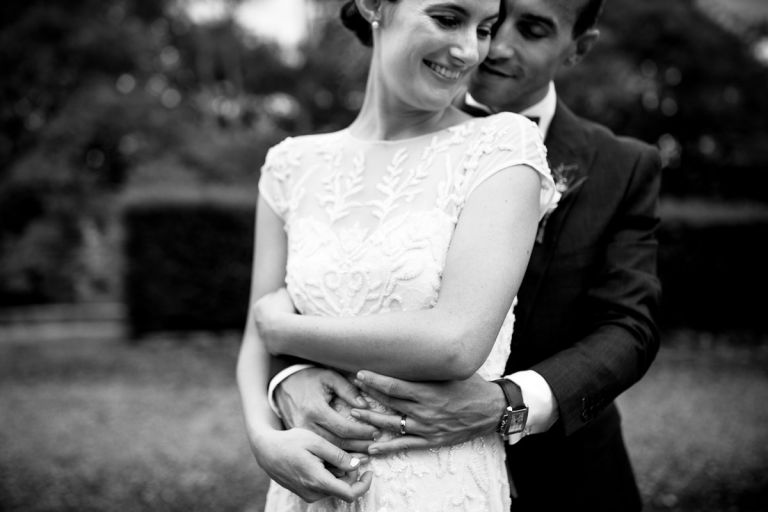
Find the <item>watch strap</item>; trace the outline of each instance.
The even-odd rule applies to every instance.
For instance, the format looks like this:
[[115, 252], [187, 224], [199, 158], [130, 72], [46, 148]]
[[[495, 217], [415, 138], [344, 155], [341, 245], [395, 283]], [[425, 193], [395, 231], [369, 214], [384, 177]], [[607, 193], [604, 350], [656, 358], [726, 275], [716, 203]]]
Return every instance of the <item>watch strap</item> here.
[[503, 436], [525, 432], [528, 413], [528, 407], [525, 405], [520, 387], [515, 383], [507, 379], [498, 379], [493, 381], [500, 386], [507, 402], [507, 406], [503, 412], [498, 425], [497, 430]]
[[508, 406], [514, 410], [518, 410], [526, 407], [523, 399], [522, 392], [519, 386], [511, 380], [504, 378], [500, 379], [497, 379], [493, 381], [501, 387], [502, 391], [505, 396]]

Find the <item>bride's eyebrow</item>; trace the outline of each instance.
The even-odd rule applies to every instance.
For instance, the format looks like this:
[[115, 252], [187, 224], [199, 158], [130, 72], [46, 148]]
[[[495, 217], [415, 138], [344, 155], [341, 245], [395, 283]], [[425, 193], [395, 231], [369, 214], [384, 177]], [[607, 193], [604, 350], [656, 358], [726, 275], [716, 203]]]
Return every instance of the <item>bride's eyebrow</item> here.
[[[433, 9], [445, 9], [454, 11], [459, 14], [465, 17], [470, 17], [471, 13], [467, 9], [460, 5], [453, 3], [442, 3], [429, 6], [428, 10]], [[495, 11], [495, 13], [489, 15], [483, 20], [493, 20], [499, 18], [499, 13]]]
[[428, 10], [435, 9], [443, 9], [455, 11], [457, 13], [465, 16], [469, 16], [469, 12], [463, 6], [452, 3], [441, 3], [439, 4], [434, 4], [428, 7]]

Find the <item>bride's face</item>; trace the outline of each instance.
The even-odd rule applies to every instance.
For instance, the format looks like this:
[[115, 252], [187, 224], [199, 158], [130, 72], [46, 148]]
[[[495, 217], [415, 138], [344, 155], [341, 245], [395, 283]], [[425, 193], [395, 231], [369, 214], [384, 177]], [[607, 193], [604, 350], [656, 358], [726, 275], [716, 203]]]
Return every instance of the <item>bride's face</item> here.
[[378, 66], [378, 75], [383, 82], [386, 93], [393, 95], [397, 100], [416, 110], [438, 110], [448, 107], [455, 96], [462, 91], [469, 75], [488, 54], [491, 36], [491, 28], [498, 16], [500, 0], [401, 0], [395, 3], [383, 2], [382, 16], [374, 46], [374, 66]]

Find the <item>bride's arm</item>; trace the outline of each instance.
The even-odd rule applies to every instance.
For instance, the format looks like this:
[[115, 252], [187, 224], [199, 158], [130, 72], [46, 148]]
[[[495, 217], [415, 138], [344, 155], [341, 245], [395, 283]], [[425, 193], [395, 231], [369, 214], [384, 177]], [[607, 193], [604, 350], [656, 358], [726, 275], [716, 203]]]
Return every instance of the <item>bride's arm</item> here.
[[364, 368], [395, 377], [416, 380], [464, 379], [472, 375], [486, 359], [522, 279], [530, 255], [539, 215], [540, 176], [528, 166], [516, 166], [496, 173], [479, 185], [469, 198], [459, 220], [448, 252], [437, 304], [432, 309], [340, 318], [290, 314], [268, 299], [256, 305], [254, 313], [258, 329], [270, 352], [296, 356], [350, 371]]
[[[353, 457], [312, 432], [302, 429], [280, 430], [279, 422], [268, 405], [266, 384], [268, 379], [268, 355], [256, 329], [252, 313], [249, 313], [237, 363], [237, 381], [241, 397], [247, 435], [254, 454], [259, 464], [271, 478], [300, 496], [306, 501], [314, 501], [328, 495], [351, 501], [366, 492], [371, 482], [371, 474], [365, 475], [357, 482], [356, 468], [362, 459]], [[286, 256], [286, 242], [281, 220], [261, 198], [258, 207], [250, 302], [252, 304], [260, 298], [284, 285]], [[351, 473], [343, 478], [337, 478], [326, 469], [325, 463]]]
[[[248, 308], [249, 312], [244, 332], [237, 364], [237, 380], [246, 417], [258, 419], [251, 427], [260, 429], [273, 428], [280, 428], [280, 423], [269, 407], [266, 398], [266, 384], [269, 373], [268, 356], [260, 339], [253, 317], [253, 308]], [[284, 286], [285, 274], [286, 248], [287, 244], [280, 219], [260, 199], [256, 219], [255, 241], [253, 255], [250, 298], [251, 305], [265, 295]]]

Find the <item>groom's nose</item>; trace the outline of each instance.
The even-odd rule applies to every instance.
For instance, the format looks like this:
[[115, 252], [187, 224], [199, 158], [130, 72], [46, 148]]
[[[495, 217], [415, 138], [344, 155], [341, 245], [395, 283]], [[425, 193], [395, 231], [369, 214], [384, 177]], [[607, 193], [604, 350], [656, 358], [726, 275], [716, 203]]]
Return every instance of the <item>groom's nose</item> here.
[[501, 60], [511, 58], [515, 52], [514, 48], [515, 44], [515, 30], [513, 25], [509, 20], [505, 20], [497, 29], [491, 41], [489, 50], [488, 59], [493, 60]]

